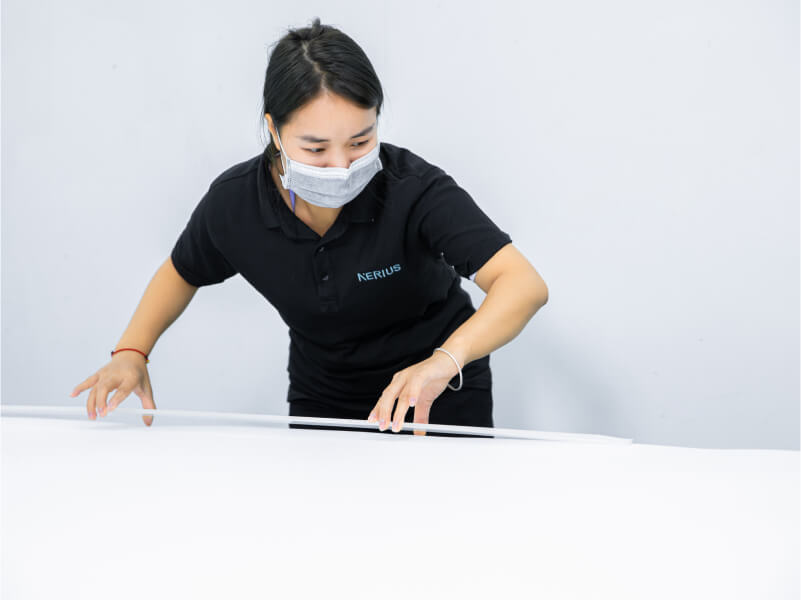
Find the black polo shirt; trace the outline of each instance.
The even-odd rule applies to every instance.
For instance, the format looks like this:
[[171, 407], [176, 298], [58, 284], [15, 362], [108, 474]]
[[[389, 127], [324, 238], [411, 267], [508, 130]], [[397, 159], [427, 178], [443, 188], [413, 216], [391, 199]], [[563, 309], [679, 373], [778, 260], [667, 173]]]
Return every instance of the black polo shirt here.
[[[460, 277], [474, 277], [477, 270], [512, 238], [496, 226], [448, 173], [405, 148], [381, 141], [379, 156], [383, 166], [361, 193], [345, 206], [322, 238], [298, 218], [284, 202], [268, 170], [270, 165], [264, 153], [228, 168], [215, 179], [190, 216], [170, 255], [177, 271], [190, 284], [197, 287], [220, 283], [238, 272], [278, 311], [289, 330], [289, 401], [293, 392], [336, 407], [371, 409], [395, 372], [426, 358], [475, 312], [470, 296], [460, 285]], [[489, 355], [468, 364], [463, 370], [464, 387], [491, 389]], [[451, 383], [458, 386], [458, 374]]]

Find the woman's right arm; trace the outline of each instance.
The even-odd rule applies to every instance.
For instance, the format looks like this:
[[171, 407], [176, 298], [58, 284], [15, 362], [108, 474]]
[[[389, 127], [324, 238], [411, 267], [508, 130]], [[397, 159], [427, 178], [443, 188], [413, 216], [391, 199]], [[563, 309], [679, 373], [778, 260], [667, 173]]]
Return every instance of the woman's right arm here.
[[[182, 313], [193, 297], [198, 288], [190, 284], [182, 278], [173, 265], [171, 257], [167, 258], [151, 280], [128, 326], [114, 349], [125, 348], [135, 348], [149, 355], [160, 336]], [[136, 352], [127, 351], [116, 353], [107, 364], [74, 388], [70, 396], [74, 397], [86, 389], [91, 388], [87, 401], [87, 411], [90, 419], [96, 418], [95, 410], [102, 415], [107, 414], [106, 396], [113, 390], [118, 389], [108, 404], [108, 412], [120, 404], [132, 391], [140, 397], [143, 408], [156, 408], [144, 357]], [[142, 417], [146, 425], [152, 424], [152, 417], [147, 415]]]

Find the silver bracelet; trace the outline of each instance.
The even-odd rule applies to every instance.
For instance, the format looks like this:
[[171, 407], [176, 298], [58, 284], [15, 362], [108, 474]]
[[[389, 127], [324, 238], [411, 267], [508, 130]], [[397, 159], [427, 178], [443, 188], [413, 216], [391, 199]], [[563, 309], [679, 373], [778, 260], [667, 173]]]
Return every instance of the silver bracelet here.
[[444, 352], [450, 356], [454, 361], [456, 365], [459, 370], [459, 378], [460, 380], [458, 388], [455, 388], [448, 382], [447, 387], [454, 391], [459, 391], [462, 387], [463, 380], [462, 375], [462, 371], [456, 358], [448, 351], [443, 348], [439, 347], [434, 349], [437, 350]]

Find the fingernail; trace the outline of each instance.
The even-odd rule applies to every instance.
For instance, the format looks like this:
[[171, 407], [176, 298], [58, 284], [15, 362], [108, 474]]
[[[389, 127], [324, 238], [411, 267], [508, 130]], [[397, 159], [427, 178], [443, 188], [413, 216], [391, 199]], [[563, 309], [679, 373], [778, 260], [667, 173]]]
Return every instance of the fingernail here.
[[416, 402], [416, 400], [417, 399], [414, 398], [410, 399], [409, 405], [412, 407], [415, 406]]
[[379, 428], [383, 430], [385, 427], [386, 422], [385, 419], [381, 419], [380, 421]]
[[376, 417], [375, 413], [373, 412], [371, 412], [368, 418], [368, 421], [373, 421]]

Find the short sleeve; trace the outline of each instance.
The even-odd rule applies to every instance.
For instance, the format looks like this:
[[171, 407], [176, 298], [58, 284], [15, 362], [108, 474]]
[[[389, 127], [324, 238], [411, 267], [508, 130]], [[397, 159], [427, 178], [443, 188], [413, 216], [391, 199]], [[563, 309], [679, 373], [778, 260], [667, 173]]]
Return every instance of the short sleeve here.
[[215, 215], [212, 191], [208, 190], [193, 211], [184, 229], [178, 238], [171, 253], [172, 262], [180, 275], [190, 284], [197, 287], [219, 283], [235, 274], [237, 270], [232, 267], [219, 248], [219, 234], [213, 233], [222, 226], [222, 220]]
[[501, 248], [512, 241], [508, 233], [500, 229], [481, 209], [467, 192], [456, 183], [454, 179], [438, 166], [423, 175], [423, 190], [412, 211], [412, 220], [424, 242], [436, 256], [442, 255], [447, 264], [451, 265], [460, 276], [474, 280], [477, 271]]

